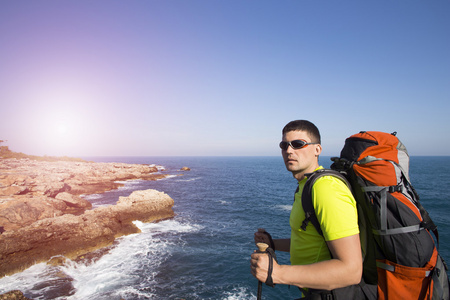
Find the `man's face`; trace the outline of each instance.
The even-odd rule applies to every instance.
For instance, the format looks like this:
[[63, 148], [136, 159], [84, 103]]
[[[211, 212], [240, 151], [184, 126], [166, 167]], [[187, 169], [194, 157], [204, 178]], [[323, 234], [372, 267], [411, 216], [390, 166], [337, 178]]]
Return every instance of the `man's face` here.
[[[290, 146], [285, 150], [281, 150], [285, 165], [288, 171], [292, 172], [297, 179], [302, 179], [296, 177], [296, 174], [302, 174], [312, 172], [318, 167], [318, 163], [317, 158], [321, 151], [321, 147], [320, 144], [312, 144], [299, 149], [294, 149]], [[282, 140], [288, 142], [295, 140], [303, 140], [309, 143], [313, 141], [305, 131], [289, 131], [284, 135]]]

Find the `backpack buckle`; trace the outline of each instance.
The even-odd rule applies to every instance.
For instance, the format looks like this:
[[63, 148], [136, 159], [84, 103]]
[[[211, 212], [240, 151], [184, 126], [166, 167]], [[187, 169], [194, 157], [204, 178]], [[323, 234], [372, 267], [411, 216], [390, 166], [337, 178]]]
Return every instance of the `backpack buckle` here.
[[306, 231], [306, 228], [308, 224], [310, 217], [311, 213], [310, 215], [310, 212], [306, 212], [305, 217], [305, 219], [304, 219], [300, 228], [304, 231]]
[[399, 185], [395, 185], [397, 186], [389, 186], [388, 189], [389, 193], [397, 192], [401, 191], [401, 186]]

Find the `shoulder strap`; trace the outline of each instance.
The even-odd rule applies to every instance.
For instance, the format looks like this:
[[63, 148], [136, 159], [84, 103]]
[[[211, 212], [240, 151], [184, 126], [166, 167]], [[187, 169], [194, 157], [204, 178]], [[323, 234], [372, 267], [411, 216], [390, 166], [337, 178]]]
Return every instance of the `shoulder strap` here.
[[344, 175], [337, 171], [329, 169], [321, 169], [312, 173], [304, 174], [308, 178], [304, 186], [301, 199], [302, 201], [302, 206], [305, 213], [305, 218], [302, 223], [301, 228], [302, 230], [306, 230], [306, 226], [308, 225], [308, 222], [311, 222], [319, 234], [323, 236], [323, 232], [322, 231], [315, 212], [314, 207], [312, 203], [312, 190], [313, 186], [317, 179], [324, 176], [334, 176], [340, 179], [351, 189], [351, 185], [344, 176]]

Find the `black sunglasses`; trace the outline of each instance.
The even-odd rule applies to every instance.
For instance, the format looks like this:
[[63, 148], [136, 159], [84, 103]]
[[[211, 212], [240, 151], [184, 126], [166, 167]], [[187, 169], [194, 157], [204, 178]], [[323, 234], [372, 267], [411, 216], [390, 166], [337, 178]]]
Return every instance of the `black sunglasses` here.
[[284, 141], [280, 142], [279, 146], [282, 150], [286, 151], [288, 149], [289, 145], [294, 149], [300, 149], [312, 144], [319, 144], [317, 143], [309, 143], [304, 140], [294, 140], [290, 142], [288, 142]]

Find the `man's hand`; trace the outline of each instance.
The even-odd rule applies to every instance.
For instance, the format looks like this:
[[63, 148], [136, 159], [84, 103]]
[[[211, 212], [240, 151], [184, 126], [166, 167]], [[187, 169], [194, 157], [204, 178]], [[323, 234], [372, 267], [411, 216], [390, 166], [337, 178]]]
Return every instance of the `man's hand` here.
[[[258, 253], [256, 250], [251, 256], [251, 265], [250, 263], [251, 271], [252, 275], [260, 281], [264, 283], [267, 279], [269, 266], [269, 255], [266, 253]], [[276, 264], [275, 260], [273, 264]]]

